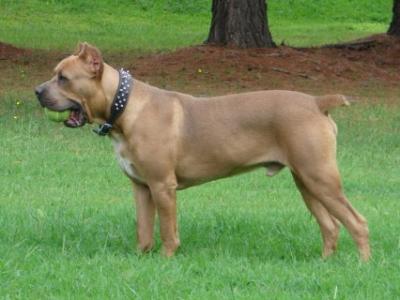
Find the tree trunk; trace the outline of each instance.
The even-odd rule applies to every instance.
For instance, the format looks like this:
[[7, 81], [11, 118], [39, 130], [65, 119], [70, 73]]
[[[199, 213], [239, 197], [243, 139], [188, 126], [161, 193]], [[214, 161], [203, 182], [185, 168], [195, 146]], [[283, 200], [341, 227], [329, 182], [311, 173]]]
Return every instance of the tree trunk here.
[[204, 43], [227, 46], [231, 46], [243, 48], [270, 47], [275, 47], [268, 25], [267, 10], [267, 4], [265, 0], [213, 0], [212, 5], [212, 19], [208, 38]]
[[392, 8], [393, 13], [392, 20], [389, 28], [387, 33], [390, 35], [399, 36], [400, 38], [400, 0], [394, 0], [393, 3], [393, 10]]

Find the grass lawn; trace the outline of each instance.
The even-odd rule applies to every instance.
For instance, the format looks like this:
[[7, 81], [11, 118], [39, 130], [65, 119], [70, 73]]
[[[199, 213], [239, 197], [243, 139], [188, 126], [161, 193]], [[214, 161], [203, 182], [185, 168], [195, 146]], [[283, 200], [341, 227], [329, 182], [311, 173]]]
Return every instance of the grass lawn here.
[[[38, 0], [18, 1], [0, 0], [0, 41], [11, 43], [22, 47], [65, 50], [73, 48], [78, 41], [89, 41], [104, 50], [116, 51], [133, 50], [139, 52], [158, 51], [196, 44], [200, 44], [207, 38], [211, 16], [211, 1], [207, 0], [194, 1], [190, 0], [175, 1], [171, 0], [135, 1], [127, 0], [111, 1], [105, 0], [97, 1], [95, 6], [86, 1], [79, 0], [67, 1], [42, 1]], [[386, 31], [391, 15], [391, 4], [389, 0], [376, 0], [358, 1], [342, 0], [338, 1], [324, 0], [309, 0], [293, 1], [269, 0], [269, 15], [271, 29], [275, 42], [298, 46], [306, 46], [337, 42]]]
[[[305, 208], [287, 170], [272, 178], [267, 178], [262, 170], [192, 188], [178, 193], [180, 235], [182, 247], [174, 258], [168, 259], [159, 256], [160, 242], [158, 230], [155, 250], [147, 256], [135, 253], [135, 214], [130, 183], [117, 166], [110, 141], [92, 134], [90, 126], [74, 130], [46, 120], [31, 91], [22, 89], [0, 93], [0, 299], [396, 299], [400, 297], [400, 171], [400, 106], [395, 103], [385, 105], [385, 90], [359, 90], [362, 99], [381, 98], [380, 104], [361, 104], [337, 110], [332, 114], [339, 127], [338, 158], [346, 192], [353, 205], [368, 219], [373, 259], [367, 264], [360, 264], [355, 246], [348, 233], [342, 230], [337, 254], [327, 261], [320, 260], [321, 242], [318, 226]], [[130, 50], [142, 52], [165, 50], [202, 42], [208, 32], [210, 1], [171, 0], [137, 1], [118, 0], [118, 4], [127, 4], [130, 9], [105, 0], [96, 2], [96, 7], [88, 7], [85, 1], [16, 1], [0, 0], [0, 40], [24, 47], [68, 51], [80, 40], [87, 40], [110, 52]], [[297, 45], [311, 45], [347, 39], [385, 30], [390, 17], [390, 1], [309, 0], [289, 1], [269, 0], [271, 27], [276, 41]], [[21, 74], [14, 81], [24, 80]]]

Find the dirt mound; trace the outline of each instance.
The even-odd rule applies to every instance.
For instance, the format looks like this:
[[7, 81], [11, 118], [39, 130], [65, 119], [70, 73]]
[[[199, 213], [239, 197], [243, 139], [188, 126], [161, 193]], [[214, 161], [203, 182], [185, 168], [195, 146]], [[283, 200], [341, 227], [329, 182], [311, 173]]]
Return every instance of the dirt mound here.
[[[169, 88], [169, 82], [177, 82], [191, 80], [196, 81], [199, 86], [203, 85], [210, 86], [224, 84], [230, 91], [234, 85], [239, 89], [252, 89], [295, 88], [299, 82], [307, 81], [313, 85], [332, 83], [344, 84], [348, 83], [353, 84], [357, 83], [362, 85], [372, 81], [377, 81], [397, 85], [400, 79], [399, 67], [400, 63], [400, 40], [386, 35], [376, 35], [369, 38], [348, 43], [315, 48], [294, 48], [283, 46], [271, 49], [233, 49], [208, 46], [199, 46], [180, 49], [174, 52], [153, 55], [136, 58], [134, 63], [129, 66], [133, 73], [154, 83]], [[356, 42], [359, 47], [354, 47]]]
[[[389, 90], [392, 98], [398, 101], [398, 94], [400, 75], [400, 39], [384, 35], [376, 35], [370, 37], [346, 43], [314, 48], [295, 48], [284, 46], [271, 49], [236, 49], [206, 46], [198, 46], [180, 49], [175, 51], [141, 56], [129, 52], [105, 54], [106, 61], [116, 67], [128, 68], [137, 79], [146, 81], [158, 87], [185, 92], [196, 95], [213, 95], [258, 90], [279, 89], [296, 90], [315, 94], [332, 93], [343, 93], [361, 98], [370, 92], [377, 94], [384, 92], [387, 99]], [[0, 43], [0, 69], [8, 76], [0, 76], [0, 91], [15, 89], [31, 89], [32, 82], [38, 83], [48, 79], [52, 69], [67, 53], [57, 51], [20, 49], [8, 44]]]
[[0, 60], [7, 60], [16, 58], [22, 55], [25, 55], [30, 53], [30, 51], [25, 49], [21, 49], [13, 46], [9, 44], [0, 42]]

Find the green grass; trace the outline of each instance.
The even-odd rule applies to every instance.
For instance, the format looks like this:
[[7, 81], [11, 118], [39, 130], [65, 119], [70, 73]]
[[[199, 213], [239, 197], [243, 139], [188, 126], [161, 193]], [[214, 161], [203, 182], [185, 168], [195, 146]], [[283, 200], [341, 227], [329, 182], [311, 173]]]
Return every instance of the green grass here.
[[327, 44], [332, 44], [345, 41], [349, 41], [373, 34], [386, 32], [387, 28], [387, 24], [370, 22], [352, 22], [348, 21], [338, 22], [339, 21], [322, 23], [315, 21], [308, 22], [300, 21], [296, 23], [285, 21], [279, 21], [279, 23], [271, 25], [271, 29], [274, 34], [273, 37], [276, 43], [279, 44], [283, 43], [287, 45], [303, 47], [316, 46]]
[[286, 170], [273, 178], [267, 178], [262, 171], [215, 182], [179, 192], [179, 218], [182, 246], [175, 258], [168, 260], [159, 255], [160, 245], [158, 232], [156, 250], [151, 254], [142, 256], [135, 253], [135, 217], [130, 184], [117, 167], [109, 140], [95, 136], [87, 126], [79, 130], [72, 130], [44, 119], [43, 113], [31, 96], [23, 93], [12, 93], [1, 97], [0, 118], [1, 137], [0, 142], [0, 292], [2, 299], [271, 299], [394, 299], [400, 295], [400, 238], [399, 168], [400, 120], [399, 108], [380, 105], [360, 105], [336, 111], [334, 116], [339, 126], [339, 162], [347, 194], [355, 207], [369, 219], [373, 260], [367, 264], [359, 264], [356, 248], [347, 232], [342, 231], [337, 255], [325, 262], [320, 259], [321, 242], [318, 227], [307, 211]]
[[[151, 0], [142, 0], [96, 1], [95, 5], [90, 2], [81, 0], [67, 1], [41, 1], [37, 0], [23, 1], [0, 0], [0, 41], [7, 42], [23, 47], [47, 49], [69, 50], [75, 46], [78, 41], [88, 41], [97, 45], [104, 50], [118, 51], [131, 50], [143, 52], [171, 49], [201, 43], [207, 38], [211, 15], [211, 1], [207, 0], [195, 1]], [[317, 45], [351, 39], [367, 35], [386, 31], [391, 15], [391, 1], [385, 0], [354, 1], [348, 0], [333, 1], [329, 0], [301, 0], [297, 1], [287, 0], [270, 0], [269, 5], [269, 15], [272, 34], [277, 43], [284, 41], [288, 45], [302, 46]]]
[[[102, 9], [94, 11], [90, 9], [92, 5], [80, 5], [87, 9], [69, 9], [59, 4], [47, 4], [43, 5], [36, 3], [39, 1], [30, 1], [27, 7], [17, 4], [10, 4], [0, 7], [0, 21], [0, 40], [10, 42], [16, 45], [35, 48], [56, 49], [69, 49], [74, 47], [78, 41], [87, 41], [97, 45], [106, 50], [117, 50], [122, 51], [129, 49], [144, 51], [155, 49], [164, 50], [196, 43], [201, 39], [206, 26], [207, 17], [195, 17], [188, 15], [165, 12], [152, 12], [144, 11], [139, 7], [127, 4], [128, 8], [124, 5], [109, 5], [108, 10]], [[130, 3], [132, 1], [121, 1]]]

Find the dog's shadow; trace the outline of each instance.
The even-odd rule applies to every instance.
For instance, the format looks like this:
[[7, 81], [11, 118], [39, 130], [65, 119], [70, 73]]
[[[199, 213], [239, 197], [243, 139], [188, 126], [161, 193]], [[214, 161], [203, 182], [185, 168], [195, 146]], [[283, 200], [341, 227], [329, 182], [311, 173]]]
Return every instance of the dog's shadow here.
[[237, 214], [231, 215], [220, 214], [209, 217], [209, 220], [185, 219], [181, 220], [181, 238], [182, 246], [180, 252], [186, 255], [197, 252], [203, 252], [213, 257], [221, 255], [236, 257], [244, 257], [248, 259], [264, 261], [267, 260], [306, 260], [319, 258], [321, 251], [321, 245], [320, 236], [317, 224], [306, 215], [302, 216], [293, 216], [293, 218], [287, 219], [269, 214], [263, 215], [244, 215], [237, 211]]
[[[307, 213], [302, 214], [294, 212], [292, 216], [286, 212], [279, 215], [276, 211], [245, 213], [233, 210], [226, 212], [211, 210], [198, 215], [182, 213], [179, 219], [181, 247], [177, 253], [178, 258], [181, 254], [186, 257], [195, 256], [199, 254], [211, 257], [225, 256], [230, 257], [243, 257], [248, 259], [264, 261], [269, 260], [312, 260], [320, 257], [321, 249], [321, 243], [319, 231], [317, 224]], [[107, 253], [127, 256], [132, 255], [137, 255], [136, 228], [133, 210], [117, 210], [112, 213], [105, 211], [103, 216], [93, 216], [94, 221], [82, 220], [70, 215], [70, 218], [64, 218], [62, 223], [54, 221], [53, 226], [36, 230], [32, 227], [27, 234], [25, 241], [31, 241], [35, 247], [51, 248], [55, 251], [85, 256], [93, 256], [98, 254]], [[157, 221], [155, 233], [155, 245], [154, 254], [160, 252], [161, 244]]]

